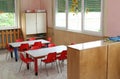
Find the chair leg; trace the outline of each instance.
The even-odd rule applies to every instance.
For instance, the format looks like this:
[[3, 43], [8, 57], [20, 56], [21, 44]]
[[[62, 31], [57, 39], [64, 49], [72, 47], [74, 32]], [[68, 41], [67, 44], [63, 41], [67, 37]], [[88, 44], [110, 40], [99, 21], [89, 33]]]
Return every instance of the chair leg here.
[[20, 72], [22, 65], [23, 62], [22, 61], [19, 69], [19, 73]]
[[59, 71], [57, 61], [54, 62], [56, 62], [56, 66], [59, 74]]
[[8, 52], [6, 55], [6, 61], [8, 57]]
[[6, 61], [8, 59], [9, 55], [10, 54], [12, 54], [8, 52], [6, 56]]
[[60, 62], [59, 60], [59, 64], [61, 73], [62, 73], [62, 67]]
[[61, 63], [64, 68], [64, 60], [62, 60]]
[[48, 71], [45, 63], [45, 67], [47, 75], [48, 77]]

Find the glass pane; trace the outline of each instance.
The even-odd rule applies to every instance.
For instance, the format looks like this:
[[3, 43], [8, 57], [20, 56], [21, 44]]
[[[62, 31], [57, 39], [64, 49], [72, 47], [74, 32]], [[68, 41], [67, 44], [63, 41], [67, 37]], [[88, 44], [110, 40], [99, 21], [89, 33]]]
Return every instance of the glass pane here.
[[66, 4], [65, 0], [57, 0], [56, 7], [57, 7], [56, 12], [56, 18], [55, 23], [56, 21], [55, 25], [56, 23], [56, 27], [66, 27], [66, 11], [64, 10], [66, 10], [65, 6], [66, 8]]
[[69, 10], [68, 19], [68, 29], [71, 30], [81, 31], [81, 0], [69, 0], [68, 6], [69, 4], [68, 9], [69, 9], [68, 12]]
[[15, 13], [1, 13], [0, 16], [0, 27], [7, 26], [7, 27], [11, 27], [15, 26]]
[[84, 11], [85, 9], [84, 16], [84, 24], [82, 25], [84, 25], [83, 29], [85, 30], [99, 32], [101, 31], [101, 0], [84, 0]]

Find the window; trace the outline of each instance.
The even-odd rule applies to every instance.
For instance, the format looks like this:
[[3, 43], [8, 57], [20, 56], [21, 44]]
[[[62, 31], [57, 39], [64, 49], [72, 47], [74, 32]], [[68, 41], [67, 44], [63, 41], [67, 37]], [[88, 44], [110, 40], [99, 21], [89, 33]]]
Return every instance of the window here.
[[17, 27], [17, 23], [16, 10], [15, 12], [16, 6], [16, 1], [14, 0], [0, 0], [0, 27], [4, 27], [2, 28], [7, 27]]
[[[81, 6], [81, 0], [78, 1], [78, 2], [75, 2], [75, 3], [72, 0], [68, 0], [68, 30], [75, 30], [75, 31], [81, 31], [81, 9], [80, 9], [80, 6]], [[76, 4], [77, 4], [77, 5]], [[75, 5], [76, 5], [76, 6]]]
[[55, 23], [57, 27], [60, 27], [65, 28], [66, 26], [66, 1], [64, 0], [57, 0], [57, 4], [56, 2], [57, 6], [56, 11], [56, 23]]
[[57, 28], [61, 27], [62, 28], [66, 28], [66, 30], [78, 31], [79, 32], [90, 34], [98, 35], [102, 35], [102, 26], [101, 28], [102, 22], [101, 24], [102, 16], [101, 18], [102, 11], [101, 6], [102, 8], [102, 0], [56, 0], [56, 5], [57, 9], [56, 7], [55, 27]]
[[98, 33], [101, 32], [101, 0], [84, 0], [84, 11], [85, 9], [84, 14], [84, 21], [83, 26], [84, 24], [83, 30], [86, 31], [90, 31]]

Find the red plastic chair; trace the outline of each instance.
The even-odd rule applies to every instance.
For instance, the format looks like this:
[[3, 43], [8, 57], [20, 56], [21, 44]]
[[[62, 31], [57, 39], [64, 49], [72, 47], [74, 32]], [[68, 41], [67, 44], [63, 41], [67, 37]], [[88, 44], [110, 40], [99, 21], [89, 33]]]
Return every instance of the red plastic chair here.
[[69, 45], [74, 45], [76, 43], [73, 42]]
[[20, 72], [22, 65], [23, 62], [27, 64], [28, 66], [30, 62], [34, 62], [35, 61], [31, 58], [29, 58], [25, 57], [23, 53], [20, 53], [20, 58], [22, 62], [21, 63], [19, 71]]
[[61, 52], [60, 56], [57, 57], [58, 60], [62, 60], [62, 61], [66, 59], [67, 59], [67, 50], [65, 50]]
[[36, 38], [35, 37], [31, 37], [30, 39], [29, 37], [29, 41], [36, 40]]
[[[57, 70], [58, 70], [58, 68], [56, 60], [56, 54], [57, 56], [56, 52], [52, 52], [54, 53], [50, 53], [48, 54], [46, 59], [40, 60], [45, 63], [45, 67], [47, 74], [48, 77], [48, 72], [46, 66], [46, 64], [56, 62]], [[60, 71], [58, 71], [58, 72], [59, 72]]]
[[28, 43], [24, 43], [23, 45], [22, 43], [18, 49], [18, 51], [23, 52], [29, 50], [30, 48]]
[[39, 49], [39, 46], [32, 46], [30, 49], [32, 50]]
[[6, 60], [7, 59], [9, 52], [11, 55], [12, 58], [13, 56], [12, 55], [13, 49], [14, 51], [13, 47], [8, 44], [6, 44], [6, 48], [8, 52], [6, 56]]
[[39, 48], [42, 48], [42, 43], [40, 42], [35, 42], [31, 47], [31, 49], [34, 45], [35, 46]]
[[16, 38], [16, 42], [20, 42], [25, 41], [21, 38], [17, 39]]
[[[64, 66], [64, 60], [67, 59], [67, 50], [65, 50], [61, 52], [61, 54], [56, 58], [59, 60], [59, 65], [62, 73], [62, 63], [63, 63]], [[61, 60], [62, 62], [60, 63]]]
[[50, 37], [48, 37], [47, 40], [51, 43], [52, 42], [52, 38]]
[[52, 47], [57, 46], [53, 43], [51, 43], [47, 45], [49, 46], [47, 47]]

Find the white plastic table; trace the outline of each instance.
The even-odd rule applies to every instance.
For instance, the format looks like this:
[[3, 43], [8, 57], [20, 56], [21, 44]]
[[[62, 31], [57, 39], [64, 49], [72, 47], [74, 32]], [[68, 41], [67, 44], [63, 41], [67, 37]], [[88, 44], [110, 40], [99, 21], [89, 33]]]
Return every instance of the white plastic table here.
[[43, 48], [35, 50], [32, 50], [26, 51], [26, 53], [34, 58], [34, 67], [35, 75], [38, 75], [38, 59], [45, 56], [49, 53], [55, 52], [58, 53], [62, 52], [63, 50], [67, 50], [67, 46], [63, 45], [60, 45], [58, 46], [46, 48]]
[[18, 48], [21, 44], [28, 43], [29, 45], [33, 45], [35, 41], [36, 42], [40, 42], [44, 44], [49, 44], [50, 42], [46, 40], [42, 39], [38, 39], [40, 40], [35, 40], [27, 41], [17, 42], [9, 43], [9, 45], [11, 45], [14, 49], [15, 59], [17, 62], [18, 58], [18, 53], [17, 50], [18, 52]]

